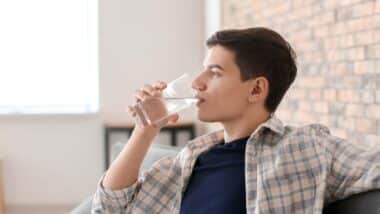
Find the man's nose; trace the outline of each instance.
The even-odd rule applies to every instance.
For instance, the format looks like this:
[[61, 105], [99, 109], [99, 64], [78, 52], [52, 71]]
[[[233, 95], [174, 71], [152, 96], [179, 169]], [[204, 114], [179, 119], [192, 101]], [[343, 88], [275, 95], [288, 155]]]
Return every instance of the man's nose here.
[[192, 88], [198, 91], [202, 91], [206, 89], [206, 85], [203, 79], [202, 78], [202, 74], [198, 74], [200, 75], [196, 76], [192, 82]]

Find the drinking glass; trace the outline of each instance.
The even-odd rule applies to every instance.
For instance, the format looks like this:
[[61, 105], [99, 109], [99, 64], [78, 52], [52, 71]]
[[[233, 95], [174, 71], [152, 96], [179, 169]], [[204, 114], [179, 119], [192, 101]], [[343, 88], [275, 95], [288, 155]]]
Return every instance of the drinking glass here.
[[149, 97], [142, 101], [137, 102], [132, 108], [136, 113], [134, 117], [135, 122], [138, 126], [143, 127], [150, 125], [154, 125], [160, 127], [166, 124], [168, 117], [181, 111], [182, 110], [190, 107], [198, 102], [198, 98], [195, 97], [195, 91], [191, 87], [192, 78], [187, 72], [173, 81], [167, 84], [167, 86], [162, 92], [162, 97]]

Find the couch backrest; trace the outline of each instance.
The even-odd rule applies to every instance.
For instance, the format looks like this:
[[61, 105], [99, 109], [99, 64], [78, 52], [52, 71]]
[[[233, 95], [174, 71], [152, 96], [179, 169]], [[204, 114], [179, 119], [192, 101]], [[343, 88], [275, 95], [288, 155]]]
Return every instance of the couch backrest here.
[[[142, 164], [141, 168], [141, 172], [142, 172], [148, 169], [157, 161], [164, 157], [170, 156], [173, 157], [183, 148], [179, 147], [176, 147], [167, 145], [159, 144], [155, 142], [151, 145], [151, 146]], [[122, 143], [120, 142], [114, 144], [111, 149], [111, 160], [113, 161], [121, 151], [126, 143]]]

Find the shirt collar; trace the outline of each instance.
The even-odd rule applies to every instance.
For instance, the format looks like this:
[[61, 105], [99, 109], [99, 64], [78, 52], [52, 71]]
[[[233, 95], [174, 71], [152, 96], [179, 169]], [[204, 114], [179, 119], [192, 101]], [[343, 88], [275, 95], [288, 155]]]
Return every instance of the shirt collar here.
[[[280, 119], [279, 119], [273, 114], [271, 114], [268, 120], [259, 125], [255, 131], [250, 135], [250, 139], [258, 139], [261, 137], [265, 130], [269, 130], [273, 133], [277, 135], [282, 136], [284, 133], [284, 128], [283, 124]], [[223, 140], [224, 138], [224, 130], [222, 129], [199, 137], [193, 140], [190, 146], [194, 146], [199, 147], [197, 146], [213, 145]]]
[[283, 135], [284, 133], [284, 129], [285, 129], [281, 120], [277, 118], [274, 114], [271, 114], [271, 115], [267, 121], [259, 125], [257, 129], [253, 132], [251, 136], [257, 134], [255, 133], [261, 132], [266, 128], [279, 135]]

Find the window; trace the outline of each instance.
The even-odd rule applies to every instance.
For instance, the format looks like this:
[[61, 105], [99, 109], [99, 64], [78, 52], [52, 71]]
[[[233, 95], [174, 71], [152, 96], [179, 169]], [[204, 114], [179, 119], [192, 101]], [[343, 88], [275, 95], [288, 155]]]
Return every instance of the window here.
[[10, 1], [0, 0], [0, 114], [34, 114], [87, 113], [98, 112], [98, 85], [97, 8], [97, 0], [33, 0], [14, 0]]

